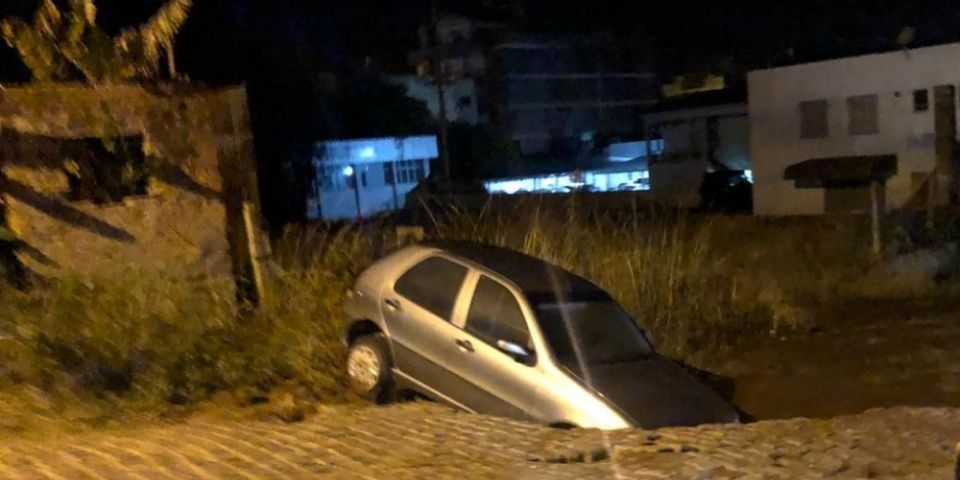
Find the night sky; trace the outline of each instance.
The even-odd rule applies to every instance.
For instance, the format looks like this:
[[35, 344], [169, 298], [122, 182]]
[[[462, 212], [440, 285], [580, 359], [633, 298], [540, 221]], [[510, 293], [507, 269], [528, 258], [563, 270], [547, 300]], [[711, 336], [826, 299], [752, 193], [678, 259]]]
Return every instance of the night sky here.
[[[441, 9], [511, 21], [525, 30], [563, 33], [607, 30], [646, 36], [655, 48], [656, 63], [664, 74], [687, 70], [716, 70], [720, 68], [749, 68], [891, 49], [897, 36], [906, 25], [917, 28], [916, 45], [960, 40], [960, 6], [950, 0], [910, 1], [868, 0], [811, 0], [788, 2], [761, 0], [672, 0], [654, 8], [654, 2], [606, 2], [583, 0], [483, 0], [465, 1], [439, 0]], [[354, 1], [321, 2], [314, 0], [196, 0], [194, 13], [178, 43], [179, 61], [192, 77], [216, 83], [241, 80], [264, 73], [264, 67], [283, 75], [302, 70], [339, 72], [354, 71], [370, 66], [377, 70], [395, 72], [405, 70], [405, 53], [416, 46], [416, 27], [429, 19], [430, 0]], [[109, 30], [145, 19], [162, 2], [158, 0], [99, 0], [100, 23]], [[0, 80], [17, 80], [22, 75], [7, 48], [0, 50]], [[3, 0], [0, 14], [27, 14], [33, 10], [36, 0]]]

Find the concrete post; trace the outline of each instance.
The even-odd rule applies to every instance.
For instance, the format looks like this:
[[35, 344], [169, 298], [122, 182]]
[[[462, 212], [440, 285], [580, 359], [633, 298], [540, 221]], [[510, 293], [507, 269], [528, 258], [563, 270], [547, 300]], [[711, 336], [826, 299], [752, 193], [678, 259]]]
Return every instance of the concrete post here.
[[881, 207], [880, 190], [882, 183], [878, 181], [873, 181], [870, 188], [871, 204], [871, 221], [872, 243], [872, 250], [874, 255], [878, 258], [882, 255], [881, 224]]
[[356, 165], [351, 164], [350, 167], [352, 174], [351, 176], [354, 189], [355, 199], [357, 214], [357, 219], [358, 221], [362, 220], [361, 195], [360, 197], [360, 185], [359, 172]]

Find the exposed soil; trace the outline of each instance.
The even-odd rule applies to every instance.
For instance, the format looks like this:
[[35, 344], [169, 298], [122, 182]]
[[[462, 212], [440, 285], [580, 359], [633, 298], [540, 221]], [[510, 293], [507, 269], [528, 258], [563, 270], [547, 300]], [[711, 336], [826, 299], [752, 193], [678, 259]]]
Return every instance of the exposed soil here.
[[874, 407], [909, 406], [960, 406], [960, 301], [941, 299], [925, 301], [856, 301], [816, 308], [816, 326], [805, 332], [796, 332], [753, 342], [716, 368], [717, 372], [736, 379], [735, 404], [759, 419], [773, 419], [803, 416], [822, 418], [859, 413]]

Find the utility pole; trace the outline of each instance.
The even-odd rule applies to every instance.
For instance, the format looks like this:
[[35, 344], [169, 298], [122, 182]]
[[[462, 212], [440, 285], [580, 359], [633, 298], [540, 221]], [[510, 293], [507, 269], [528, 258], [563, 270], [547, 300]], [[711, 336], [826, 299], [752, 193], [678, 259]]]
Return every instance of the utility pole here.
[[443, 70], [443, 63], [444, 57], [443, 46], [440, 38], [438, 9], [437, 0], [432, 0], [432, 12], [433, 42], [434, 52], [432, 60], [432, 65], [434, 80], [436, 86], [439, 104], [439, 133], [438, 138], [440, 159], [442, 164], [445, 179], [451, 178], [451, 169], [448, 145], [448, 126], [447, 109], [445, 93], [445, 78]]

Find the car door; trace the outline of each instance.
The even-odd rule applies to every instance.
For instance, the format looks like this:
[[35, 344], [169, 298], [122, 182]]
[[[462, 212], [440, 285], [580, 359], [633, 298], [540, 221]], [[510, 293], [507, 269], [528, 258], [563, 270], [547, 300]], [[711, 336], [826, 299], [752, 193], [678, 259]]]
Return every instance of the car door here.
[[[462, 326], [460, 337], [456, 342], [458, 353], [450, 363], [450, 367], [457, 375], [469, 380], [473, 391], [466, 401], [469, 407], [478, 412], [527, 419], [542, 419], [543, 413], [540, 384], [541, 372], [537, 367], [536, 353], [523, 301], [511, 288], [488, 275], [476, 273], [467, 281], [470, 293], [469, 304], [458, 323]], [[508, 353], [499, 344], [500, 340], [524, 347], [532, 355], [522, 361]]]
[[464, 281], [469, 271], [466, 266], [443, 256], [433, 254], [422, 259], [385, 286], [381, 296], [383, 316], [393, 345], [395, 365], [398, 375], [423, 393], [462, 406], [462, 399], [457, 393], [462, 391], [462, 380], [446, 367], [450, 358], [459, 354], [456, 344], [456, 338], [460, 331], [451, 321], [458, 299], [462, 294]]

